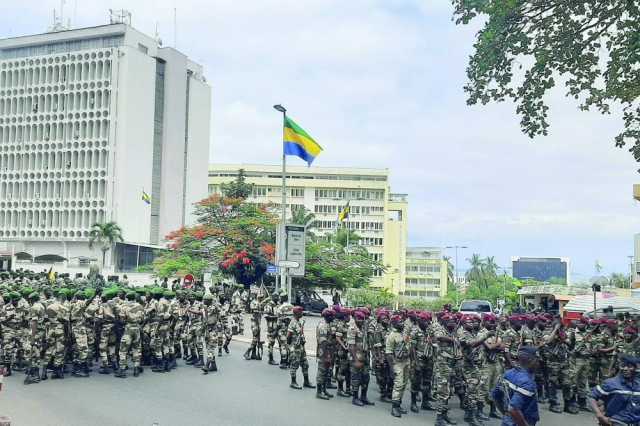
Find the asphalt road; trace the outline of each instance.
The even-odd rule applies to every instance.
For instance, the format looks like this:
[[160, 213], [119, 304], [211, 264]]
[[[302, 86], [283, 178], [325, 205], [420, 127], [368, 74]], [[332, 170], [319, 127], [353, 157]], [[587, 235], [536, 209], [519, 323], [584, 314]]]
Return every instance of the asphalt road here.
[[[138, 378], [121, 379], [97, 374], [87, 379], [68, 377], [63, 380], [49, 380], [38, 385], [23, 386], [21, 373], [5, 379], [5, 384], [0, 396], [0, 415], [8, 416], [14, 426], [113, 426], [128, 425], [143, 426], [188, 425], [295, 426], [313, 426], [339, 423], [342, 419], [352, 425], [365, 425], [380, 426], [392, 424], [413, 425], [434, 425], [435, 416], [432, 412], [410, 413], [401, 419], [390, 417], [390, 405], [379, 402], [373, 407], [353, 407], [349, 398], [336, 397], [329, 401], [315, 399], [315, 390], [293, 390], [288, 387], [289, 373], [259, 361], [246, 361], [240, 357], [247, 345], [235, 341], [231, 345], [231, 353], [218, 360], [219, 372], [202, 375], [200, 370], [180, 363], [179, 368], [169, 373], [153, 373], [146, 369], [144, 374]], [[577, 416], [553, 414], [542, 408], [542, 425], [582, 426], [595, 423], [593, 418], [584, 413]], [[315, 381], [315, 359], [311, 358], [311, 378]], [[462, 420], [462, 412], [456, 409], [452, 413], [457, 420]], [[370, 396], [376, 399], [375, 383]], [[486, 426], [497, 426], [500, 422], [492, 421]]]

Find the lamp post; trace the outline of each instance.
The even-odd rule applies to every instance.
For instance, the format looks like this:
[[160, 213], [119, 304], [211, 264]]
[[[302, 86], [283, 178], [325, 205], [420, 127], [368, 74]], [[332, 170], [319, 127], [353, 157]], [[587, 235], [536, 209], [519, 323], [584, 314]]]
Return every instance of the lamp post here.
[[634, 268], [634, 256], [632, 255], [627, 256], [629, 259], [630, 268], [629, 287], [631, 289], [633, 284]]
[[[284, 145], [283, 145], [282, 152], [282, 163], [281, 206], [281, 226], [279, 232], [279, 237], [280, 247], [278, 247], [278, 257], [277, 255], [278, 262], [285, 259], [281, 258], [286, 255], [285, 251], [286, 227], [286, 156], [284, 150]], [[280, 267], [280, 286], [281, 288], [286, 286], [289, 298], [289, 300], [293, 300], [290, 293], [291, 289], [288, 287], [287, 276], [287, 269], [283, 267]], [[286, 108], [279, 104], [273, 106], [274, 109], [283, 114], [283, 144], [284, 144], [284, 126], [286, 122]]]
[[454, 269], [455, 267], [454, 273], [455, 277], [454, 278], [454, 285], [455, 293], [456, 301], [455, 299], [456, 305], [456, 310], [457, 308], [459, 303], [458, 292], [458, 249], [465, 249], [469, 247], [465, 246], [453, 245], [455, 246], [446, 246], [445, 249], [455, 249], [455, 264]]
[[506, 306], [506, 282], [507, 272], [508, 270], [512, 270], [512, 267], [502, 267], [498, 266], [498, 269], [503, 271], [503, 299], [502, 299], [505, 306]]

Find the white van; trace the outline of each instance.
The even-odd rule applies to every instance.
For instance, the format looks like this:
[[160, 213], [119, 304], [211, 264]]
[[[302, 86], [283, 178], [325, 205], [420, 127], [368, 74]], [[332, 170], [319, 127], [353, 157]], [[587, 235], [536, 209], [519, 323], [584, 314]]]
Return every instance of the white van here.
[[459, 306], [459, 312], [466, 314], [473, 314], [481, 316], [482, 314], [489, 313], [493, 313], [492, 303], [486, 300], [463, 300]]

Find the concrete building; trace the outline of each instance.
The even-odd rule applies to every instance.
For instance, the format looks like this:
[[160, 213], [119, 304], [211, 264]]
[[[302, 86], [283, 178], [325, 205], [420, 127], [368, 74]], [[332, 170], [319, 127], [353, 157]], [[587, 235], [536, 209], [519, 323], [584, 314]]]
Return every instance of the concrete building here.
[[[372, 286], [391, 288], [396, 295], [403, 291], [405, 279], [405, 253], [407, 241], [407, 198], [405, 194], [392, 194], [389, 185], [389, 173], [387, 169], [341, 168], [294, 166], [287, 166], [287, 214], [291, 217], [291, 209], [304, 208], [314, 213], [316, 217], [315, 232], [320, 235], [336, 232], [338, 224], [337, 219], [339, 213], [346, 204], [350, 203], [350, 218], [343, 223], [362, 237], [360, 242], [374, 258], [381, 261], [386, 267], [386, 273], [378, 272], [373, 280]], [[249, 201], [261, 203], [270, 203], [279, 208], [281, 201], [281, 166], [242, 164], [212, 164], [209, 169], [209, 194], [220, 193], [220, 184], [230, 182], [236, 178], [240, 169], [244, 170], [248, 182], [256, 185]]]
[[[634, 235], [634, 255], [632, 264], [630, 268], [632, 277], [633, 287], [640, 287], [640, 233]], [[633, 196], [635, 200], [640, 201], [640, 184], [633, 184]]]
[[435, 299], [446, 296], [448, 284], [447, 262], [443, 258], [442, 249], [435, 247], [409, 247], [406, 251], [406, 267], [404, 287], [402, 293], [404, 296], [425, 298], [430, 299]]
[[570, 272], [569, 259], [564, 257], [512, 257], [512, 265], [513, 277], [522, 280], [533, 280], [543, 282], [550, 282], [554, 280], [562, 280], [564, 284], [570, 285]]
[[[62, 256], [67, 263], [98, 256], [98, 251], [89, 251], [87, 242], [91, 225], [97, 222], [115, 221], [121, 226], [125, 241], [110, 251], [108, 263], [114, 270], [130, 270], [150, 259], [152, 247], [161, 246], [165, 234], [190, 222], [192, 203], [207, 196], [206, 177], [209, 155], [211, 92], [200, 66], [175, 49], [162, 46], [160, 41], [139, 32], [124, 22], [109, 25], [52, 32], [0, 40], [0, 250], [34, 258], [46, 255]], [[142, 200], [143, 191], [151, 196], [150, 205]]]

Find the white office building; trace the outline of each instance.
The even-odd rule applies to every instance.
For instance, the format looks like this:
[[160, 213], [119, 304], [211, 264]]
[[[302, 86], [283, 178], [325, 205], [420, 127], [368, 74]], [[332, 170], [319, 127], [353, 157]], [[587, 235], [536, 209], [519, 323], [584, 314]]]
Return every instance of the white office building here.
[[[130, 270], [150, 259], [152, 248], [162, 246], [164, 235], [189, 223], [194, 202], [206, 197], [210, 131], [211, 90], [204, 77], [202, 66], [190, 60], [185, 54], [170, 47], [163, 47], [158, 39], [144, 35], [124, 22], [95, 27], [66, 30], [0, 40], [0, 252], [19, 254], [21, 259], [59, 256], [72, 263], [98, 257], [99, 251], [89, 251], [87, 243], [91, 226], [97, 222], [115, 221], [121, 226], [125, 241], [110, 252], [108, 263], [116, 270]], [[143, 190], [152, 198], [150, 204], [142, 200]]]

